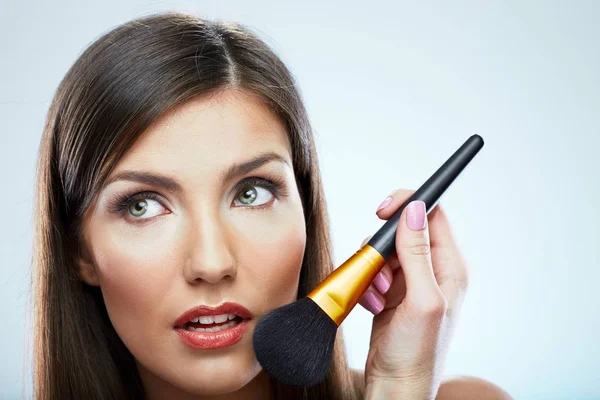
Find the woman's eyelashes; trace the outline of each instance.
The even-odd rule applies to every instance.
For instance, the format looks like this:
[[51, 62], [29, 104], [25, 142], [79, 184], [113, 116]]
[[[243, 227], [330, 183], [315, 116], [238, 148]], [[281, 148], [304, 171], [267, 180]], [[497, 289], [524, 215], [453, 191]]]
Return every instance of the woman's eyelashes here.
[[[239, 182], [234, 188], [235, 195], [232, 202], [232, 206], [238, 208], [244, 208], [255, 210], [267, 208], [271, 207], [275, 200], [284, 197], [288, 195], [284, 180], [280, 178], [269, 179], [257, 177], [250, 177]], [[161, 209], [165, 209], [163, 197], [155, 192], [144, 191], [131, 194], [128, 193], [115, 195], [113, 200], [109, 202], [108, 208], [109, 212], [114, 213], [127, 220], [137, 223], [143, 222], [161, 214], [167, 214], [170, 212], [161, 212]]]
[[285, 188], [285, 182], [281, 179], [275, 179], [271, 180], [257, 177], [250, 177], [239, 182], [234, 189], [235, 196], [233, 202], [234, 206], [243, 207], [254, 209], [263, 209], [271, 206], [275, 199], [287, 196]]
[[150, 218], [154, 215], [147, 216], [149, 210], [159, 210], [164, 207], [162, 198], [158, 193], [147, 191], [131, 194], [127, 193], [123, 194], [119, 193], [115, 195], [108, 205], [108, 210], [110, 213], [114, 213], [129, 220], [145, 220]]

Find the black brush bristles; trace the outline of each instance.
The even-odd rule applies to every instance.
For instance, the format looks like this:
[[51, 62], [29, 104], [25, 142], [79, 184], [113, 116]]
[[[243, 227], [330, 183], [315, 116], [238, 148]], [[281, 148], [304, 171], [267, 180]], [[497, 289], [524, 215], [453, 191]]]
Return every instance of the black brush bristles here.
[[325, 378], [329, 370], [338, 326], [311, 298], [306, 297], [271, 311], [261, 318], [258, 322], [253, 335], [253, 344], [257, 359], [265, 372], [281, 383], [296, 386], [308, 387], [318, 383]]

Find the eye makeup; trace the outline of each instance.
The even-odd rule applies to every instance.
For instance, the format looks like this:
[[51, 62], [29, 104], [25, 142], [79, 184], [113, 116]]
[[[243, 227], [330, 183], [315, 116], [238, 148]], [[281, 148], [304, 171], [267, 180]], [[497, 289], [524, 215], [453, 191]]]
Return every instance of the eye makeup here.
[[[156, 192], [148, 191], [140, 191], [132, 194], [126, 193], [117, 193], [112, 197], [107, 206], [108, 212], [116, 214], [121, 217], [127, 212], [132, 204], [145, 200], [153, 200], [159, 202], [164, 207], [163, 203], [165, 202], [163, 197]], [[132, 218], [138, 220], [142, 220], [147, 218]]]
[[287, 197], [289, 194], [285, 181], [282, 177], [273, 175], [270, 179], [254, 176], [244, 179], [237, 184], [234, 188], [234, 193], [236, 193], [236, 197], [244, 190], [250, 187], [258, 186], [264, 188], [268, 190], [277, 198]]
[[[132, 191], [123, 193], [116, 193], [109, 198], [107, 205], [107, 212], [118, 215], [119, 217], [128, 219], [133, 223], [139, 224], [157, 217], [141, 218], [125, 215], [129, 210], [132, 204], [146, 200], [153, 200], [159, 203], [164, 207], [165, 199], [162, 195], [152, 191]], [[277, 175], [273, 175], [268, 178], [264, 177], [253, 176], [243, 179], [235, 185], [233, 191], [235, 193], [234, 200], [246, 190], [253, 187], [260, 187], [269, 191], [277, 199], [289, 196], [289, 192], [284, 178]], [[262, 209], [270, 207], [273, 201], [257, 206], [251, 204], [239, 206], [233, 206], [237, 208]], [[169, 213], [163, 213], [162, 215]]]

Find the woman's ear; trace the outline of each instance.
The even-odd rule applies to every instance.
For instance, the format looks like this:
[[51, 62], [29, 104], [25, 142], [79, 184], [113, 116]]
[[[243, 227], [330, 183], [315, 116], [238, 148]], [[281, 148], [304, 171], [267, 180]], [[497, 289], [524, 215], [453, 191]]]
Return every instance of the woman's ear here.
[[80, 245], [77, 252], [76, 261], [77, 266], [80, 278], [86, 283], [91, 286], [99, 286], [98, 274], [95, 266], [86, 248], [86, 246]]

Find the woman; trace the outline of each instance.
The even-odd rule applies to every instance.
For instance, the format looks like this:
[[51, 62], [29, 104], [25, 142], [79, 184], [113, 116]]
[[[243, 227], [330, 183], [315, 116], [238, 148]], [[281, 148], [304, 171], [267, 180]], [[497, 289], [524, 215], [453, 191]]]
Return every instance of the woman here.
[[[462, 391], [462, 398], [502, 395], [500, 388], [479, 379], [451, 379], [439, 385], [448, 334], [463, 292], [457, 292], [453, 312], [432, 275], [422, 280], [415, 268], [431, 262], [423, 248], [430, 236], [421, 211], [421, 227], [396, 245], [405, 247], [385, 269], [360, 303], [376, 314], [366, 372], [348, 370], [341, 334], [337, 336], [331, 372], [323, 382], [307, 389], [282, 385], [263, 373], [253, 353], [251, 338], [256, 321], [270, 310], [304, 296], [333, 270], [325, 204], [309, 120], [292, 76], [275, 54], [247, 28], [236, 24], [207, 21], [188, 14], [164, 13], [133, 20], [100, 37], [78, 58], [61, 83], [52, 102], [40, 149], [36, 201], [35, 284], [35, 343], [34, 390], [37, 399], [212, 399], [333, 399], [378, 398], [453, 398]], [[431, 215], [432, 237], [447, 248], [442, 261], [462, 267], [440, 208]], [[378, 216], [386, 219], [411, 192], [398, 190]], [[207, 310], [231, 302], [234, 307], [217, 309], [221, 316], [208, 318]], [[419, 288], [416, 297], [411, 295], [412, 279]], [[244, 330], [244, 335], [216, 334]], [[465, 287], [465, 276], [453, 290]]]

